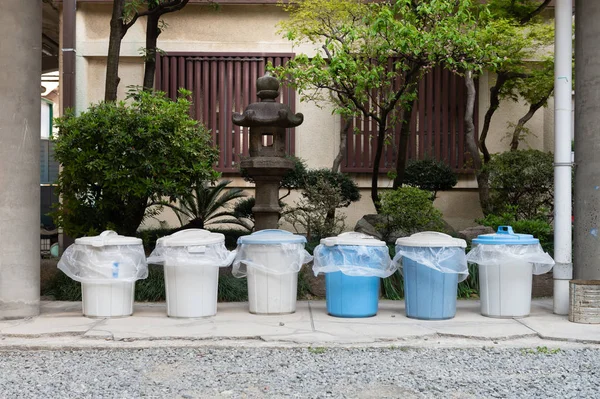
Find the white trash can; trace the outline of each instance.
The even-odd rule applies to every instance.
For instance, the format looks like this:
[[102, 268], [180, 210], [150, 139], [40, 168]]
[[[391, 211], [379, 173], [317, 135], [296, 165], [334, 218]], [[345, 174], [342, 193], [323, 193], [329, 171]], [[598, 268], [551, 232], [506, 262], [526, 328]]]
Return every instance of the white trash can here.
[[296, 312], [297, 283], [298, 273], [302, 265], [311, 261], [312, 257], [305, 249], [306, 238], [283, 230], [269, 229], [259, 231], [247, 236], [243, 236], [238, 239], [238, 246], [237, 255], [233, 265], [233, 276], [238, 277], [247, 277], [249, 306], [250, 313], [259, 314], [283, 314]]
[[76, 239], [74, 244], [68, 247], [63, 254], [57, 267], [74, 280], [81, 282], [82, 286], [82, 304], [84, 317], [121, 317], [130, 316], [133, 312], [134, 290], [136, 280], [146, 278], [148, 274], [146, 259], [141, 239], [133, 237], [122, 236], [113, 231], [105, 231], [98, 236], [84, 237]]
[[532, 280], [532, 274], [544, 274], [551, 270], [555, 262], [548, 254], [544, 252], [538, 240], [529, 234], [515, 234], [511, 226], [499, 226], [496, 234], [481, 235], [472, 241], [473, 247], [467, 255], [467, 262], [478, 264], [480, 292], [481, 312], [484, 316], [501, 318], [524, 317], [529, 315], [531, 306]]
[[217, 313], [217, 301], [219, 268], [229, 266], [236, 254], [227, 250], [224, 243], [225, 239], [224, 235], [201, 229], [186, 229], [165, 237], [158, 239], [156, 246], [147, 261], [151, 264], [164, 264], [164, 270], [166, 294], [167, 313], [168, 317], [193, 318], [213, 316]]

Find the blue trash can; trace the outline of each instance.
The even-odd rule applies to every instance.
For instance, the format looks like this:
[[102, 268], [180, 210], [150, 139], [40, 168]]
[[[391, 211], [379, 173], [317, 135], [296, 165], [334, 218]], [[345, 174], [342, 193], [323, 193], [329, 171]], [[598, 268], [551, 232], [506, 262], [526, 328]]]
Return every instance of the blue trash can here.
[[313, 270], [315, 274], [325, 273], [326, 287], [326, 298], [327, 312], [332, 316], [349, 318], [370, 317], [377, 314], [379, 296], [380, 278], [392, 275], [396, 268], [392, 265], [386, 243], [375, 238], [361, 233], [349, 232], [335, 237], [331, 237], [321, 240], [320, 245], [315, 248]]
[[456, 302], [458, 282], [463, 281], [468, 275], [468, 270], [465, 253], [466, 244], [464, 240], [454, 238], [446, 234], [435, 232], [421, 232], [408, 237], [399, 238], [396, 242], [396, 255], [393, 261], [400, 262], [404, 279], [406, 315], [410, 318], [426, 320], [441, 320], [453, 318], [456, 313]]

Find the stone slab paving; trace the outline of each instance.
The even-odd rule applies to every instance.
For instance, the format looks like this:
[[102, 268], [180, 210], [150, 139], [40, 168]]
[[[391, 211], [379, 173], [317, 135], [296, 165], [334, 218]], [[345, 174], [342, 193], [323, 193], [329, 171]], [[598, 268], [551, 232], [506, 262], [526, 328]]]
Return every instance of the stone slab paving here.
[[325, 301], [299, 301], [296, 313], [284, 315], [256, 315], [248, 313], [248, 303], [219, 303], [217, 316], [195, 319], [170, 318], [166, 316], [166, 307], [164, 303], [136, 303], [132, 317], [109, 319], [92, 319], [81, 316], [81, 302], [42, 302], [40, 316], [23, 320], [0, 321], [0, 348], [20, 343], [32, 346], [51, 338], [65, 346], [98, 345], [109, 342], [142, 342], [168, 345], [170, 341], [200, 341], [221, 342], [247, 340], [283, 344], [334, 345], [359, 345], [395, 342], [420, 342], [451, 338], [480, 342], [493, 342], [526, 339], [538, 339], [581, 343], [595, 345], [600, 343], [600, 325], [582, 325], [568, 322], [567, 317], [552, 314], [552, 299], [537, 299], [533, 301], [531, 316], [519, 319], [497, 319], [485, 317], [479, 314], [479, 302], [472, 300], [458, 300], [457, 315], [453, 319], [441, 321], [425, 321], [406, 318], [403, 301], [380, 301], [378, 314], [370, 318], [338, 318], [327, 315]]

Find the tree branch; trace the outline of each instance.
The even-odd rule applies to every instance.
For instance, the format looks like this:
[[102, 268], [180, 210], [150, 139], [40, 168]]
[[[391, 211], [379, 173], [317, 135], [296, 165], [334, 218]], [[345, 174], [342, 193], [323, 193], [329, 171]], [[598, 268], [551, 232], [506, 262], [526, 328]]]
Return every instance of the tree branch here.
[[520, 20], [520, 24], [523, 25], [527, 23], [533, 19], [534, 17], [538, 15], [550, 4], [551, 0], [544, 0], [544, 1], [538, 8], [534, 10], [530, 13], [525, 16]]

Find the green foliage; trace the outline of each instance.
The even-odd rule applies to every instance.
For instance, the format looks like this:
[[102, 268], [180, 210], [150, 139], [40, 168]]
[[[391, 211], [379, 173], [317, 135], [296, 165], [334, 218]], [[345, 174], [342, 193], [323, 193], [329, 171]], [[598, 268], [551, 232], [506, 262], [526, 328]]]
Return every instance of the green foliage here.
[[219, 302], [243, 302], [248, 300], [247, 282], [247, 278], [236, 278], [229, 273], [221, 273], [219, 277], [219, 282], [217, 298]]
[[410, 234], [423, 230], [442, 230], [444, 226], [441, 212], [435, 208], [429, 192], [413, 187], [402, 187], [395, 190], [391, 190], [384, 192], [381, 196], [381, 214], [387, 217], [387, 223], [383, 226], [378, 226], [386, 235], [394, 231], [400, 231]]
[[142, 302], [156, 302], [165, 301], [165, 297], [166, 293], [165, 289], [164, 270], [162, 266], [153, 265], [149, 265], [148, 270], [148, 277], [142, 280], [138, 280], [135, 284], [135, 300]]
[[174, 230], [170, 228], [159, 227], [161, 228], [146, 229], [140, 230], [136, 232], [136, 236], [142, 240], [145, 252], [148, 254], [155, 248], [157, 240], [162, 237], [172, 234]]
[[552, 255], [554, 250], [554, 234], [552, 225], [542, 216], [531, 219], [516, 218], [519, 213], [517, 207], [509, 207], [506, 211], [499, 214], [490, 214], [483, 218], [477, 221], [479, 224], [492, 227], [496, 231], [499, 226], [512, 226], [515, 233], [531, 234], [540, 240], [540, 244], [545, 251]]
[[60, 301], [81, 301], [82, 297], [81, 288], [81, 283], [73, 280], [61, 271], [58, 271], [48, 283], [46, 289], [40, 294], [43, 296], [48, 296]]
[[479, 298], [479, 279], [478, 272], [479, 270], [478, 265], [472, 264], [468, 264], [469, 275], [465, 281], [458, 283], [457, 293], [457, 297], [462, 299]]
[[497, 215], [505, 212], [514, 213], [515, 219], [536, 219], [551, 220], [554, 202], [553, 198], [554, 192], [554, 176], [553, 157], [552, 153], [546, 153], [536, 150], [521, 150], [501, 153], [493, 156], [490, 162], [483, 169], [489, 173], [490, 197], [491, 213]]
[[561, 350], [560, 348], [550, 349], [548, 347], [544, 346], [537, 346], [535, 350], [533, 349], [522, 349], [521, 351], [523, 355], [532, 354], [539, 354], [550, 355], [559, 353]]
[[428, 191], [432, 192], [432, 198], [435, 199], [437, 191], [449, 190], [457, 184], [457, 179], [456, 175], [450, 167], [443, 162], [430, 159], [423, 159], [409, 162], [405, 171], [404, 184]]
[[239, 222], [235, 217], [234, 210], [229, 207], [229, 203], [233, 201], [248, 196], [239, 188], [235, 188], [225, 189], [232, 182], [229, 180], [222, 180], [214, 185], [207, 182], [197, 182], [192, 188], [192, 192], [186, 194], [178, 198], [178, 203], [171, 203], [164, 201], [160, 201], [159, 205], [165, 206], [171, 208], [174, 212], [183, 228], [198, 228], [203, 229], [212, 224], [219, 223], [231, 223], [238, 224]]
[[323, 177], [318, 177], [313, 184], [305, 186], [301, 200], [295, 202], [294, 206], [290, 207], [285, 213], [284, 219], [290, 223], [297, 232], [305, 232], [308, 240], [315, 240], [321, 238], [340, 234], [344, 230], [345, 224], [345, 216], [336, 215], [335, 211], [344, 201], [339, 184], [335, 185]]
[[348, 207], [351, 203], [360, 200], [360, 192], [356, 183], [349, 175], [338, 172], [334, 172], [329, 169], [321, 168], [323, 169], [316, 169], [308, 170], [305, 175], [303, 181], [302, 186], [305, 190], [305, 194], [307, 197], [312, 190], [306, 190], [306, 188], [319, 184], [319, 180], [323, 180], [333, 187], [339, 187], [340, 202], [334, 208]]
[[308, 350], [308, 352], [312, 354], [324, 354], [327, 350], [327, 348], [323, 347], [310, 347], [309, 345]]
[[55, 157], [62, 165], [57, 188], [62, 200], [54, 216], [66, 233], [74, 237], [97, 233], [110, 228], [122, 234], [133, 235], [147, 213], [147, 207], [165, 197], [171, 200], [187, 194], [194, 182], [214, 180], [218, 176], [212, 167], [218, 156], [218, 151], [213, 147], [210, 136], [205, 128], [189, 116], [191, 103], [187, 98], [189, 92], [182, 91], [177, 101], [172, 101], [162, 93], [141, 92], [132, 97], [131, 104], [106, 102], [93, 105], [86, 111], [77, 116], [73, 111], [67, 111], [65, 116], [55, 121], [60, 133], [56, 139]]
[[[327, 102], [334, 104], [334, 112], [348, 118], [360, 116], [377, 124], [378, 150], [382, 150], [388, 126], [400, 122], [402, 109], [409, 109], [415, 98], [420, 77], [439, 65], [456, 72], [468, 70], [479, 71], [484, 63], [497, 59], [497, 55], [486, 50], [494, 43], [480, 43], [479, 15], [487, 10], [471, 0], [400, 0], [392, 2], [366, 2], [351, 0], [305, 0], [284, 6], [290, 17], [280, 24], [281, 33], [296, 46], [314, 45], [316, 55], [298, 54], [284, 66], [272, 68], [277, 76], [298, 91], [302, 101]], [[372, 199], [377, 202], [377, 188], [378, 162], [373, 162]], [[399, 154], [407, 148], [399, 148]]]

